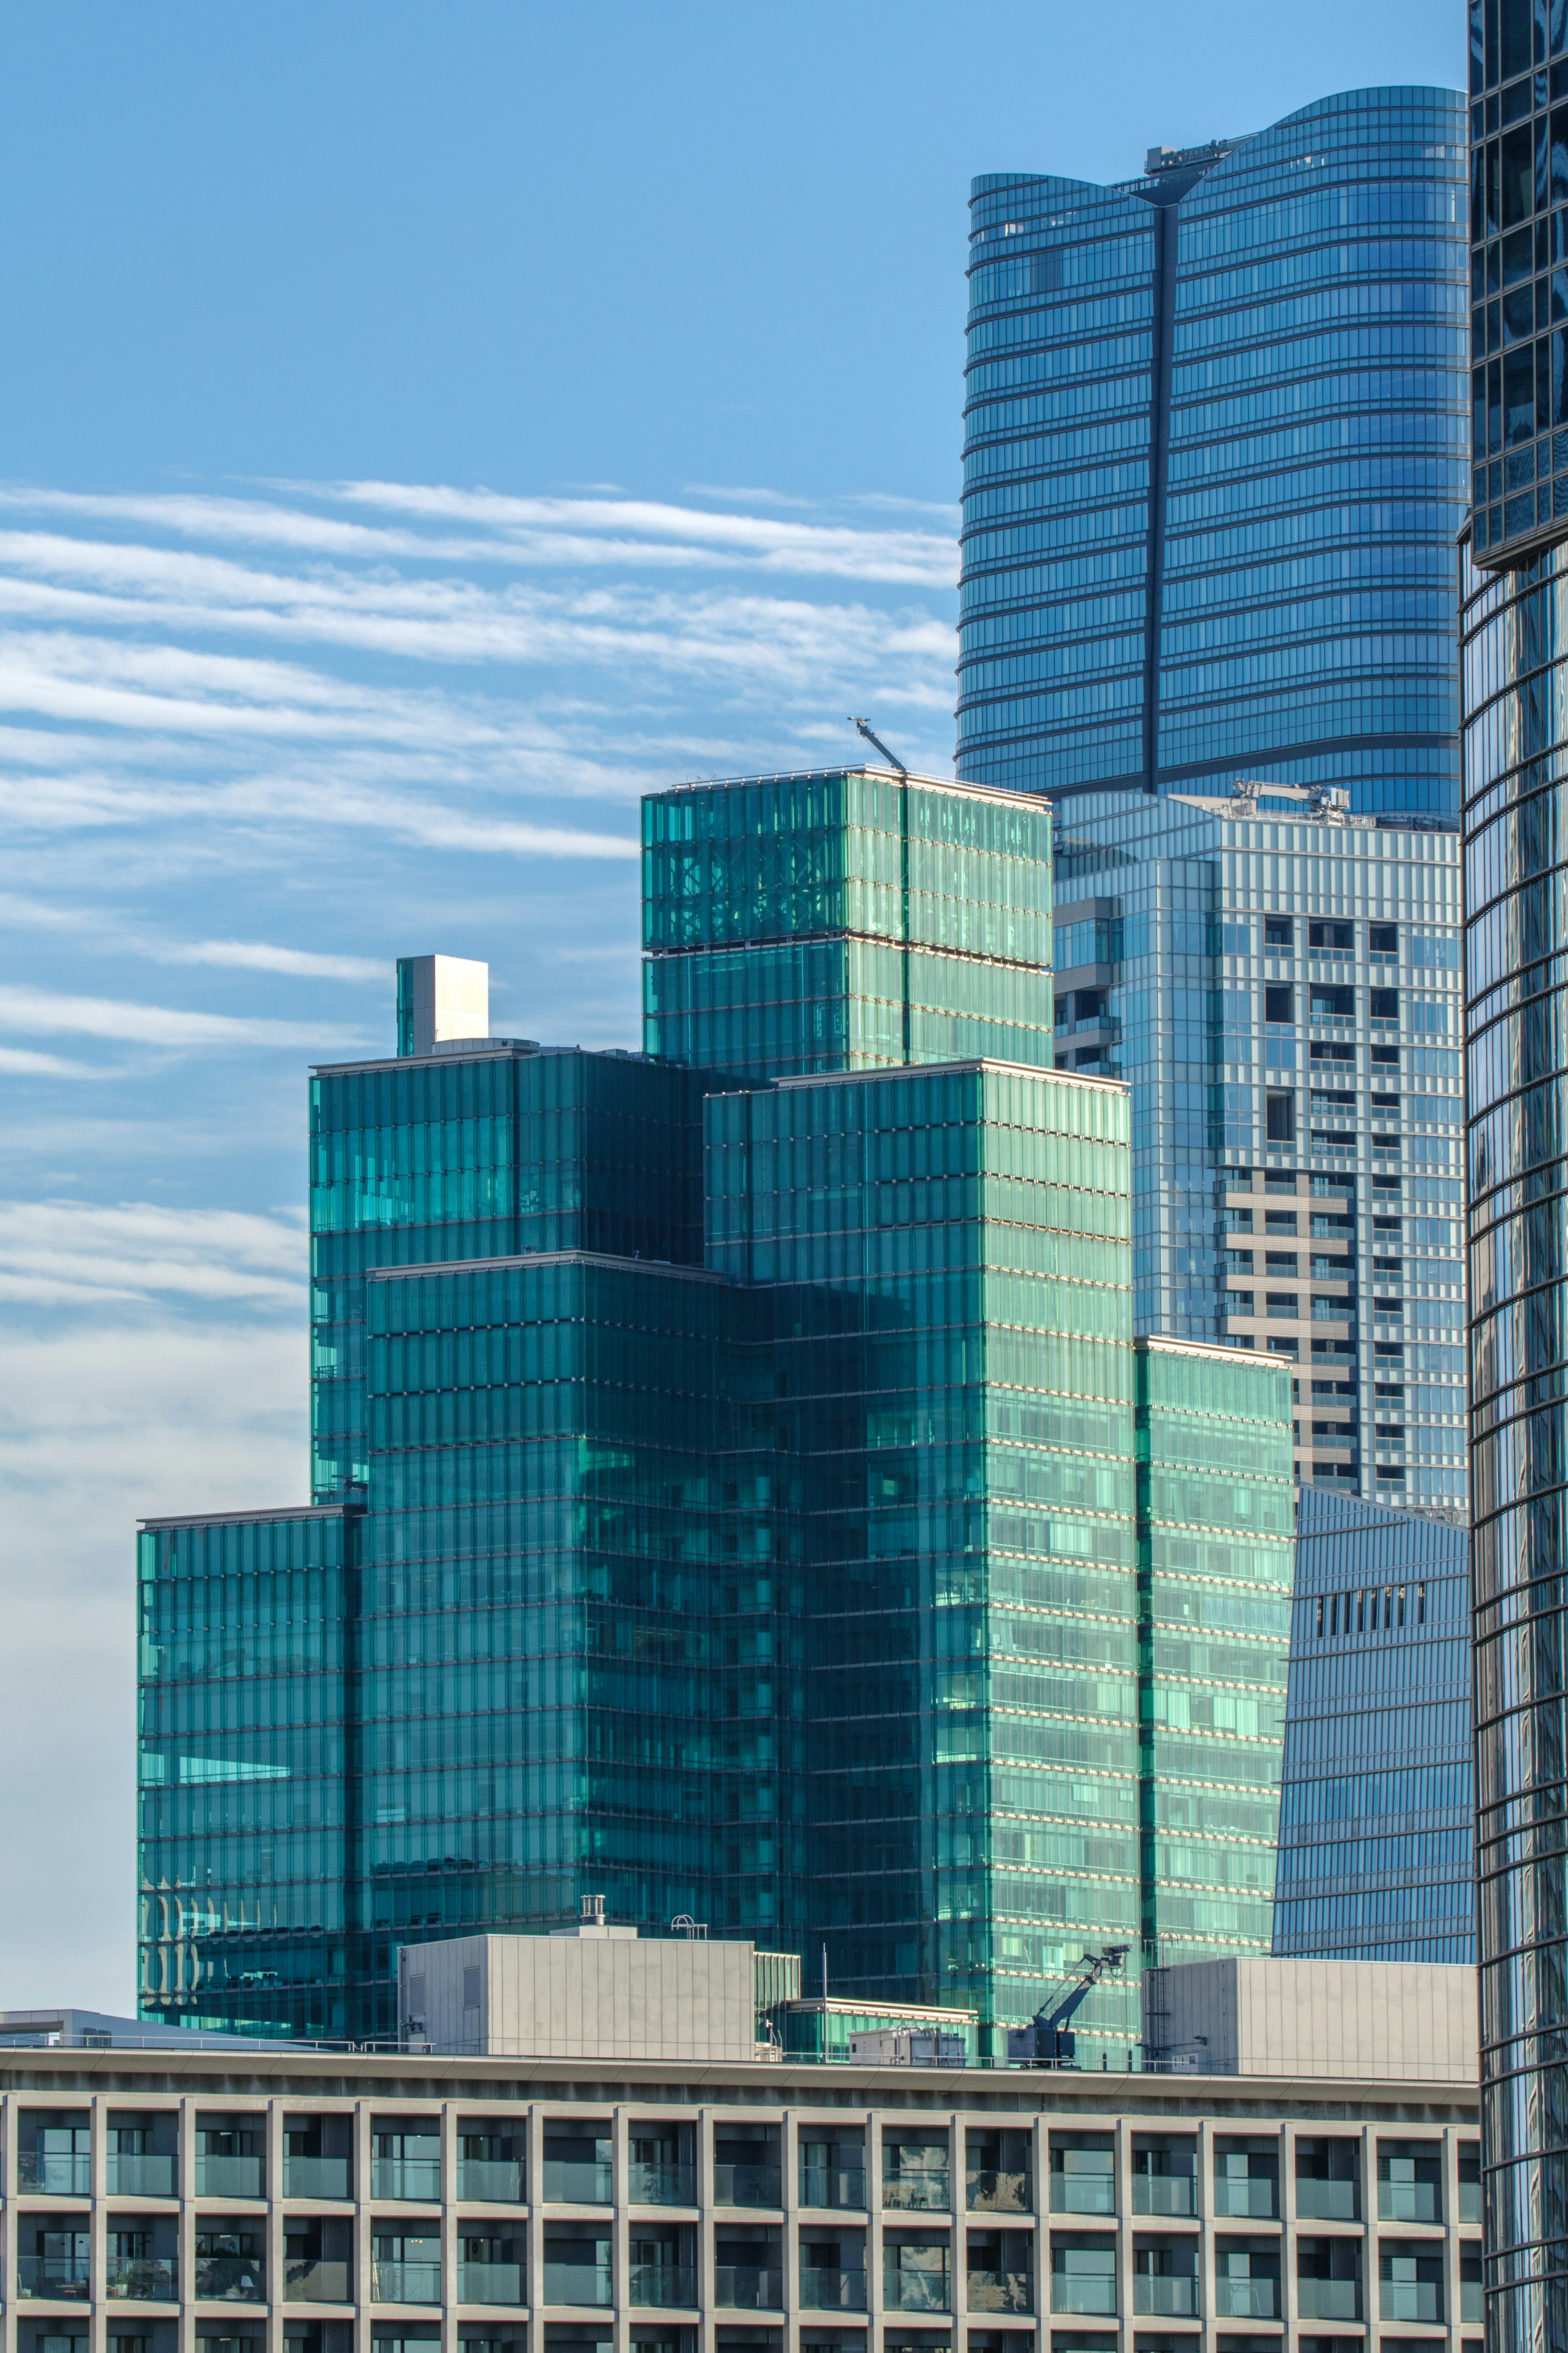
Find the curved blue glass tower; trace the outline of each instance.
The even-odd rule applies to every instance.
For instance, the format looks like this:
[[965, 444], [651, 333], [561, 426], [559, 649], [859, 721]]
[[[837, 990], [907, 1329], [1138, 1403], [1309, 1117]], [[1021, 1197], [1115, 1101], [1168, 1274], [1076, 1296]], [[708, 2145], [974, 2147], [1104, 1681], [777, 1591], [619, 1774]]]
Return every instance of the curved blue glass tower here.
[[1196, 788], [1237, 774], [1299, 785], [1347, 785], [1355, 810], [1458, 817], [1453, 543], [1464, 516], [1467, 468], [1465, 107], [1460, 93], [1415, 88], [1362, 90], [1319, 100], [1254, 137], [1150, 154], [1145, 176], [1113, 187], [1032, 174], [984, 175], [973, 183], [957, 771], [973, 781], [1033, 791]]

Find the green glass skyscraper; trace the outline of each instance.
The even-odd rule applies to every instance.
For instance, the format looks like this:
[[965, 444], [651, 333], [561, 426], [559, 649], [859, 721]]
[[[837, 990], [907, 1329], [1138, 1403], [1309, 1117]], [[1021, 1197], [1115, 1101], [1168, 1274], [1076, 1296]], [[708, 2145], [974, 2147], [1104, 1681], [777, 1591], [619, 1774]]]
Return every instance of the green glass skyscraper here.
[[[1107, 1078], [1053, 1071], [1048, 811], [1014, 797], [866, 767], [657, 794], [645, 806], [646, 1053], [595, 1055], [440, 1031], [476, 1018], [483, 968], [405, 972], [397, 1059], [317, 1071], [311, 1084], [315, 1506], [300, 1514], [150, 1524], [142, 1535], [144, 2005], [149, 2014], [283, 2033], [394, 2033], [396, 1944], [447, 1928], [547, 1929], [603, 1892], [612, 1915], [659, 1932], [679, 1911], [774, 1947], [826, 1952], [834, 1989], [881, 1999], [973, 2002], [986, 2037], [1026, 2017], [1088, 1942], [1139, 1940], [1151, 1769], [1139, 1733], [1164, 1654], [1141, 1642], [1140, 1526], [1140, 1517], [1127, 1091]], [[1275, 1367], [1236, 1367], [1237, 1472], [1258, 1510], [1290, 1464]], [[1136, 2041], [1135, 1979], [1080, 2019], [1091, 2060]], [[1255, 1785], [1258, 1760], [1238, 1744], [1214, 1763]]]

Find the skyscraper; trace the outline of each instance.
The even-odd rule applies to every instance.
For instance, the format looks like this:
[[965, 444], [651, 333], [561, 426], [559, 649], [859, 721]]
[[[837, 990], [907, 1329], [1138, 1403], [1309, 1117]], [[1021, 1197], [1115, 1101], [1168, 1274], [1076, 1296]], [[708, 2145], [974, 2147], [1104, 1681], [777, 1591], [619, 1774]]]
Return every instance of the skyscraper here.
[[1448, 831], [1347, 815], [1335, 793], [1267, 786], [1244, 792], [1076, 795], [1058, 818], [1056, 894], [1056, 1014], [1058, 1064], [1121, 1075], [1131, 1084], [1135, 1328], [1281, 1357], [1298, 1380], [1298, 1473], [1391, 1503], [1458, 1508], [1465, 1497], [1458, 838]]
[[1276, 1954], [1472, 1964], [1476, 1956], [1468, 1540], [1462, 1524], [1306, 1486], [1300, 1495], [1277, 1886], [1272, 1920]]
[[[402, 1029], [424, 1052], [316, 1071], [311, 1082], [316, 1506], [304, 1512], [149, 1522], [142, 1534], [143, 2005], [150, 2014], [294, 2032], [389, 2033], [396, 1943], [435, 1928], [548, 1927], [601, 1892], [615, 1915], [657, 1930], [679, 1911], [786, 1950], [827, 1948], [835, 1988], [872, 1997], [973, 2002], [988, 2034], [1026, 2018], [1088, 1942], [1139, 1941], [1144, 1867], [1180, 1880], [1181, 1859], [1147, 1835], [1170, 1757], [1139, 1744], [1152, 1678], [1188, 1715], [1178, 1777], [1220, 1808], [1277, 1778], [1281, 1729], [1249, 1660], [1165, 1638], [1255, 1585], [1271, 1597], [1290, 1466], [1289, 1371], [1266, 1360], [1134, 1365], [1127, 1091], [1111, 1078], [1052, 1070], [1049, 812], [1019, 797], [862, 768], [657, 794], [645, 808], [648, 1045], [675, 1060]], [[1136, 1974], [1081, 2020], [1095, 2057], [1137, 2042]], [[1268, 1923], [1251, 1907], [1244, 1937], [1266, 1950]]]
[[1473, 394], [1476, 419], [1473, 539], [1461, 560], [1471, 1286], [1471, 1401], [1483, 2142], [1486, 2162], [1488, 2344], [1540, 2348], [1568, 2338], [1568, 1863], [1561, 1828], [1568, 1804], [1568, 1736], [1561, 1662], [1568, 1634], [1562, 1578], [1568, 1537], [1563, 1465], [1568, 1445], [1568, 1154], [1563, 1105], [1568, 935], [1562, 781], [1568, 760], [1568, 656], [1561, 623], [1568, 591], [1568, 518], [1558, 512], [1567, 345], [1560, 266], [1568, 248], [1568, 150], [1559, 105], [1568, 70], [1568, 11], [1541, 0], [1474, 0], [1469, 11]]
[[1257, 135], [1150, 154], [1142, 177], [1105, 187], [1048, 174], [990, 174], [973, 183], [957, 771], [979, 782], [1030, 791], [1212, 789], [1237, 776], [1349, 789], [1355, 810], [1458, 817], [1458, 773], [1452, 545], [1463, 517], [1468, 428], [1464, 374], [1464, 100], [1457, 91], [1393, 87], [1348, 91], [1304, 108]]

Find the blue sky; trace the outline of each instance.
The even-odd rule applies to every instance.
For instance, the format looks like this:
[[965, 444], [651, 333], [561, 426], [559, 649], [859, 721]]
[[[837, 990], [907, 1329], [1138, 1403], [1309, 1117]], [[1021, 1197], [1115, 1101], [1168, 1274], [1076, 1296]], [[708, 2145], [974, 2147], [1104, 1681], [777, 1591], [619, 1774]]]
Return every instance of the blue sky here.
[[1137, 171], [1146, 147], [1255, 129], [1336, 88], [1460, 78], [1458, 0], [1315, 0], [1310, 11], [1142, 0], [950, 5], [291, 5], [250, 11], [85, 0], [0, 23], [0, 313], [7, 320], [0, 474], [0, 1500], [7, 1640], [0, 1652], [0, 1774], [9, 1828], [0, 2002], [132, 2003], [133, 1523], [139, 1512], [292, 1502], [304, 1489], [303, 1073], [309, 1060], [392, 1045], [392, 960], [432, 948], [489, 960], [495, 1027], [552, 1040], [637, 1044], [637, 795], [685, 776], [821, 763], [852, 747], [843, 713], [866, 709], [910, 765], [950, 769], [966, 187], [973, 172], [1016, 167], [1112, 180]]

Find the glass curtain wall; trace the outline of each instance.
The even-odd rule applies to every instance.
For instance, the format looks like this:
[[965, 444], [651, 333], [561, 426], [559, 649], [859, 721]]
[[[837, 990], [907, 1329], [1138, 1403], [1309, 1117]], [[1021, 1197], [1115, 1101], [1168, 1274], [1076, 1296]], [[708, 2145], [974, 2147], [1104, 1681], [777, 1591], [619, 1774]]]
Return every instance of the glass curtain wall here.
[[1472, 1964], [1476, 1958], [1468, 1542], [1463, 1521], [1399, 1511], [1308, 1485], [1300, 1494], [1273, 1950], [1282, 1956]]
[[1140, 1339], [1136, 1354], [1142, 1938], [1146, 1967], [1269, 1949], [1294, 1549], [1293, 1413], [1289, 1366], [1235, 1352]]
[[1478, 574], [1465, 550], [1461, 580], [1465, 712], [1474, 1620], [1482, 2052], [1482, 2141], [1486, 2166], [1489, 2344], [1542, 2347], [1568, 2339], [1568, 1878], [1562, 1831], [1568, 1803], [1568, 1738], [1562, 1661], [1568, 1634], [1562, 1578], [1568, 1541], [1563, 1481], [1568, 1445], [1568, 1174], [1563, 1075], [1568, 1062], [1568, 904], [1563, 800], [1568, 719], [1568, 547], [1559, 544], [1503, 572]]
[[697, 1219], [701, 1088], [697, 1077], [625, 1055], [500, 1051], [318, 1071], [310, 1083], [310, 1195], [313, 1491], [318, 1501], [364, 1482], [368, 1473], [364, 1373], [364, 1277], [373, 1268], [490, 1258], [518, 1251], [577, 1248], [688, 1263], [700, 1262], [702, 1236]]
[[[810, 1880], [805, 1948], [826, 1947], [830, 1985], [888, 2000], [974, 2004], [984, 2021], [1027, 2017], [1088, 1940], [1134, 1936], [1137, 1907], [1136, 1662], [1127, 1105], [1121, 1089], [975, 1066], [819, 1082], [798, 1081], [709, 1103], [710, 1263], [771, 1298], [779, 1478], [801, 1546], [806, 1630]], [[1121, 2064], [1136, 2030], [1136, 1987], [1102, 1989], [1086, 2025]]]
[[1004, 797], [864, 768], [695, 786], [644, 801], [645, 1045], [651, 1055], [728, 1072], [752, 1084], [773, 1077], [986, 1056], [1048, 1068], [1052, 1051], [1049, 813]]
[[360, 1966], [348, 1897], [351, 1717], [347, 1641], [362, 1514], [340, 1505], [219, 1521], [190, 1518], [146, 1525], [139, 1537], [140, 1630], [139, 1790], [140, 2014], [163, 2022], [281, 2036], [337, 2036], [354, 2032]]
[[1465, 105], [1460, 92], [1403, 87], [1352, 90], [1313, 103], [1255, 136], [1150, 155], [1144, 175], [1112, 187], [1020, 173], [979, 177], [972, 194], [957, 767], [976, 781], [1034, 792], [1170, 786], [1236, 775], [1349, 787], [1356, 808], [1458, 816], [1458, 708], [1452, 671], [1454, 538], [1464, 516]]

